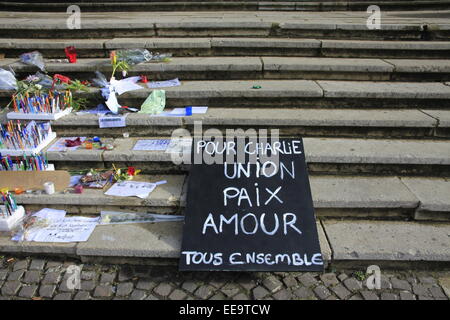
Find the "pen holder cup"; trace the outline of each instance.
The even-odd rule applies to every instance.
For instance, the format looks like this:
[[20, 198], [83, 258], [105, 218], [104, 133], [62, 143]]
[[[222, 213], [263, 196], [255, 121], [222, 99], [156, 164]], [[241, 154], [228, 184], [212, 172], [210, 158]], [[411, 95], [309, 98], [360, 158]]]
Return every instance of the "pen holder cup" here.
[[[0, 213], [0, 232], [6, 232], [11, 231], [16, 227], [17, 227], [22, 220], [25, 215], [25, 210], [23, 206], [19, 206], [15, 212], [10, 216], [7, 217], [3, 217]], [[0, 206], [0, 211], [4, 212], [6, 211], [4, 206]]]

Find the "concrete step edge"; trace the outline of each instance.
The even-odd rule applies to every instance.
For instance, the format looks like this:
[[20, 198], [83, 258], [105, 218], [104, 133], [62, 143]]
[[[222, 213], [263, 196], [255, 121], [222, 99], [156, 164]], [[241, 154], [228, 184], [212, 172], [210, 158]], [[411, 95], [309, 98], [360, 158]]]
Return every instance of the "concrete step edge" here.
[[[270, 109], [250, 108], [209, 108], [206, 114], [195, 114], [191, 116], [177, 117], [162, 117], [131, 113], [127, 115], [126, 122], [127, 127], [155, 126], [160, 127], [175, 127], [192, 126], [198, 121], [207, 126], [225, 126], [230, 127], [237, 126], [270, 126], [274, 127], [293, 126], [347, 126], [356, 127], [360, 126], [369, 127], [440, 127], [445, 128], [450, 126], [450, 111], [437, 109], [423, 110], [410, 109], [406, 110], [390, 109], [333, 109], [333, 113], [326, 109], [310, 108], [295, 109], [277, 108]], [[73, 113], [51, 123], [54, 128], [98, 126], [98, 115], [92, 114]], [[4, 118], [10, 110], [4, 110], [0, 116]], [[164, 110], [169, 112], [174, 109], [168, 108]]]
[[[424, 177], [412, 178], [390, 176], [386, 177], [351, 176], [329, 176], [311, 175], [310, 179], [315, 209], [402, 209], [412, 212], [417, 208], [425, 208], [430, 211], [445, 212], [450, 213], [450, 201], [445, 197], [450, 189], [450, 182], [448, 178], [430, 178]], [[127, 206], [129, 210], [162, 207], [169, 207], [175, 209], [184, 208], [186, 199], [186, 186], [183, 175], [166, 175], [168, 184], [159, 186], [154, 190], [147, 199], [140, 199], [136, 197], [117, 197], [107, 196], [100, 190], [86, 190], [83, 194], [79, 195], [72, 192], [51, 195], [41, 194], [26, 194], [18, 195], [17, 199], [20, 204], [45, 206], [58, 205], [66, 205], [92, 207], [110, 206], [114, 207]], [[154, 177], [140, 176], [135, 180], [140, 181], [156, 182], [165, 177]], [[410, 187], [414, 183], [419, 184], [414, 188]], [[427, 192], [426, 185], [433, 193]]]
[[[227, 98], [308, 98], [370, 99], [401, 99], [428, 100], [435, 99], [450, 100], [450, 86], [443, 83], [425, 82], [418, 83], [406, 82], [343, 81], [337, 81], [319, 80], [315, 81], [307, 80], [239, 80], [217, 81], [210, 80], [206, 81], [183, 81], [181, 86], [165, 88], [167, 99], [210, 99], [219, 98], [223, 100]], [[124, 93], [120, 98], [146, 99], [152, 90], [144, 87], [143, 89]], [[81, 92], [77, 95], [89, 98], [100, 98], [100, 92], [99, 88], [91, 88], [88, 93]], [[9, 98], [13, 92], [9, 90], [0, 90], [0, 97]], [[261, 85], [260, 89], [253, 89], [254, 84]]]
[[[440, 165], [450, 165], [450, 141], [442, 140], [378, 139], [342, 138], [304, 138], [306, 160], [310, 163], [383, 164]], [[109, 139], [104, 143], [111, 143], [115, 146], [113, 150], [88, 150], [81, 148], [64, 152], [48, 151], [51, 145], [44, 150], [50, 162], [80, 162], [125, 162], [129, 163], [164, 162], [170, 162], [175, 159], [170, 152], [160, 151], [133, 151], [134, 146], [138, 140], [155, 139], [151, 137], [139, 137], [137, 138], [125, 138]]]
[[[412, 264], [426, 266], [431, 263], [440, 263], [448, 266], [450, 259], [450, 250], [447, 244], [450, 230], [450, 223], [435, 224], [412, 222], [397, 222], [387, 221], [379, 222], [366, 220], [354, 221], [344, 221], [322, 220], [317, 222], [321, 248], [325, 263], [328, 267], [340, 262], [355, 264], [375, 263], [384, 268], [393, 264], [397, 266], [408, 267]], [[168, 223], [97, 226], [89, 240], [83, 243], [58, 244], [50, 243], [14, 243], [6, 237], [0, 237], [1, 251], [11, 253], [34, 254], [56, 254], [73, 256], [81, 259], [106, 258], [122, 258], [124, 262], [133, 259], [179, 259], [182, 233], [182, 223]]]

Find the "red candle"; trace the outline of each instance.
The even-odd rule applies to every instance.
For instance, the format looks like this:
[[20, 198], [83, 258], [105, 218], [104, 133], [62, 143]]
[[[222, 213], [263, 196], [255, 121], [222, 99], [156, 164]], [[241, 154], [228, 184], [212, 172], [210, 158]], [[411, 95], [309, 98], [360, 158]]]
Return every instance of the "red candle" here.
[[65, 51], [66, 55], [70, 63], [76, 63], [77, 61], [77, 56], [76, 52], [75, 47], [71, 46], [67, 47], [66, 46]]

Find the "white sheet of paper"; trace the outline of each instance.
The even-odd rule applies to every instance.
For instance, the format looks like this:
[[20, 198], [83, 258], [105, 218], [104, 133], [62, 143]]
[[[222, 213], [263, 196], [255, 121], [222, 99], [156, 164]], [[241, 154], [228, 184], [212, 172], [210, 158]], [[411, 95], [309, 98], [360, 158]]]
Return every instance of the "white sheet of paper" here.
[[[207, 106], [192, 106], [192, 114], [204, 114], [207, 112], [208, 108]], [[186, 108], [174, 108], [170, 113], [174, 115], [185, 115], [186, 111]]]
[[37, 235], [41, 232], [43, 228], [39, 226], [39, 220], [44, 221], [44, 220], [48, 223], [52, 223], [64, 219], [65, 215], [66, 215], [66, 211], [47, 208], [44, 208], [37, 212], [32, 215], [36, 220], [35, 227], [32, 226], [28, 228], [24, 236], [23, 232], [19, 232], [12, 237], [11, 241], [35, 241]]
[[113, 81], [112, 84], [114, 88], [118, 95], [122, 95], [122, 94], [127, 92], [142, 89], [144, 88], [140, 85], [136, 83], [139, 78], [141, 77], [131, 77], [129, 78], [124, 79], [117, 81]]
[[149, 82], [147, 84], [148, 88], [153, 89], [161, 88], [166, 87], [171, 87], [180, 86], [181, 84], [178, 78], [169, 80], [165, 81]]
[[138, 140], [133, 149], [133, 151], [165, 151], [170, 143], [170, 139], [147, 139], [145, 140]]
[[38, 232], [34, 238], [34, 241], [39, 242], [83, 242], [88, 240], [91, 234], [95, 228], [99, 221], [99, 218], [75, 217], [65, 217], [67, 218], [59, 219], [54, 221], [47, 227], [43, 228]]
[[103, 115], [105, 116], [100, 116], [98, 120], [99, 122], [99, 128], [109, 128], [122, 127], [126, 127], [126, 115], [124, 116], [109, 116]]
[[66, 212], [65, 210], [61, 210], [46, 208], [44, 208], [39, 211], [33, 214], [32, 216], [35, 217], [42, 219], [56, 220], [64, 218], [66, 216]]
[[116, 94], [114, 90], [114, 86], [112, 84], [109, 89], [110, 89], [110, 91], [108, 99], [105, 103], [110, 110], [114, 113], [116, 114], [121, 106], [118, 102], [117, 99]]
[[110, 189], [105, 192], [105, 195], [125, 197], [135, 196], [144, 199], [148, 197], [151, 192], [155, 189], [156, 185], [155, 183], [142, 182], [130, 181], [126, 181], [122, 182], [118, 182], [113, 185]]
[[[78, 137], [64, 137], [66, 138], [61, 138], [56, 141], [47, 151], [47, 152], [51, 151], [50, 152], [56, 151], [54, 152], [72, 151], [76, 150], [81, 146], [70, 147], [66, 147], [65, 144], [65, 140], [74, 140]], [[86, 139], [86, 137], [80, 137], [81, 142], [84, 142]]]
[[[153, 116], [164, 116], [181, 117], [186, 116], [186, 108], [174, 108], [173, 110], [160, 113]], [[207, 106], [192, 106], [192, 114], [204, 114], [207, 112], [208, 108]]]

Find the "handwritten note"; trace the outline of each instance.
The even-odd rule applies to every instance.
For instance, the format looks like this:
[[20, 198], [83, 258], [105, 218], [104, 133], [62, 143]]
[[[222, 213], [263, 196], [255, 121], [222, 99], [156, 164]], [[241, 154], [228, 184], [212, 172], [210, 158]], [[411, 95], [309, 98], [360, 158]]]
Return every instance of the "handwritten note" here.
[[127, 197], [135, 196], [144, 199], [148, 197], [150, 193], [154, 190], [157, 184], [153, 183], [143, 182], [128, 181], [120, 182], [114, 184], [104, 195], [114, 196]]
[[39, 242], [84, 242], [88, 240], [91, 234], [95, 228], [99, 221], [99, 218], [75, 217], [65, 217], [67, 218], [60, 219], [53, 221], [49, 226], [44, 228], [39, 232], [35, 235], [34, 241]]
[[83, 242], [88, 240], [91, 234], [99, 222], [99, 217], [95, 218], [79, 217], [66, 217], [66, 211], [46, 208], [33, 214], [33, 222], [27, 229], [16, 234], [11, 240], [16, 241], [53, 242], [60, 242], [64, 243], [71, 242]]
[[169, 145], [170, 141], [170, 139], [149, 139], [145, 140], [138, 140], [133, 149], [133, 151], [165, 151]]
[[[280, 139], [268, 141], [267, 137], [258, 138], [230, 139], [222, 143], [212, 139], [196, 139], [193, 146], [193, 158], [201, 160], [192, 165], [188, 184], [186, 211], [180, 259], [180, 270], [186, 271], [201, 270], [254, 271], [323, 271], [323, 263], [305, 159], [302, 139]], [[213, 180], [215, 188], [210, 188]], [[227, 153], [235, 157], [226, 157]]]
[[174, 79], [165, 81], [151, 82], [147, 83], [148, 88], [153, 89], [167, 87], [171, 87], [180, 86], [181, 84], [178, 78]]

